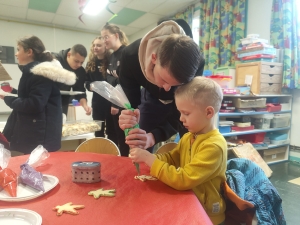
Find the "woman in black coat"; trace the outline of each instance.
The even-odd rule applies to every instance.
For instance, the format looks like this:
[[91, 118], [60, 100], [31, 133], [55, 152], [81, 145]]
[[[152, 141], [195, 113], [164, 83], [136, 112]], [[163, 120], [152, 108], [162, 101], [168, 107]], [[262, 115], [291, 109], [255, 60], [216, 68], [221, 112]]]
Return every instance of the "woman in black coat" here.
[[[87, 73], [85, 85], [87, 90], [91, 92], [90, 84], [95, 81], [105, 81], [105, 74], [107, 69], [109, 57], [109, 52], [106, 51], [104, 42], [101, 37], [98, 37], [93, 40], [89, 55], [89, 60], [86, 67], [86, 71]], [[96, 92], [93, 92], [92, 103], [92, 110], [93, 108], [92, 114], [93, 120], [98, 120], [103, 121], [101, 124], [101, 130], [95, 132], [95, 137], [105, 137], [104, 133], [106, 125], [107, 117], [112, 120], [110, 112], [111, 107], [111, 103]], [[114, 139], [108, 134], [108, 138], [116, 142], [118, 141]]]
[[17, 43], [18, 46], [16, 56], [20, 65], [22, 66], [22, 74], [18, 88], [18, 97], [6, 96], [0, 96], [13, 111], [9, 117], [3, 132], [10, 143], [10, 150], [18, 151], [27, 154], [34, 150], [39, 144], [49, 151], [56, 151], [60, 149], [61, 145], [62, 123], [61, 94], [57, 82], [64, 83], [70, 85], [74, 84], [76, 80], [76, 75], [62, 68], [60, 64], [57, 60], [53, 60], [52, 56], [49, 51], [45, 51], [45, 48], [41, 40], [35, 36], [21, 38]]

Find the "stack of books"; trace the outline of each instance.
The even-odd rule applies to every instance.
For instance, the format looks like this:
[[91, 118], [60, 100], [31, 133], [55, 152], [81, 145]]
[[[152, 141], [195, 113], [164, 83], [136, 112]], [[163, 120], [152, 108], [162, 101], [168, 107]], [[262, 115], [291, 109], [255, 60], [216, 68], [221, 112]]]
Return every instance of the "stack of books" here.
[[255, 34], [249, 34], [251, 35], [247, 35], [247, 37], [243, 39], [240, 39], [242, 44], [242, 47], [238, 48], [237, 51], [237, 57], [241, 59], [241, 61], [245, 63], [252, 62], [262, 61], [269, 62], [274, 62], [276, 57], [276, 50], [273, 46], [268, 44], [268, 40], [260, 38], [259, 39], [259, 35]]

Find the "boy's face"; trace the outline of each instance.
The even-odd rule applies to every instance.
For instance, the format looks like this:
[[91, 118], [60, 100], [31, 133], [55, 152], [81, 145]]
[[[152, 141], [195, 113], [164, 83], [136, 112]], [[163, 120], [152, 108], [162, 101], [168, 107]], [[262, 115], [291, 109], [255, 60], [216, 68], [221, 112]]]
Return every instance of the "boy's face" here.
[[169, 91], [170, 90], [172, 86], [176, 86], [181, 85], [172, 75], [169, 71], [168, 69], [161, 67], [160, 63], [158, 62], [156, 54], [152, 54], [152, 59], [151, 61], [154, 67], [153, 68], [153, 74], [156, 86], [157, 86], [164, 89], [165, 91]]
[[213, 107], [210, 106], [206, 107], [202, 107], [198, 105], [195, 105], [193, 101], [187, 99], [182, 97], [176, 97], [175, 99], [177, 108], [181, 115], [180, 116], [180, 120], [183, 124], [186, 129], [190, 132], [199, 134], [206, 133], [213, 129], [213, 124], [211, 118], [213, 117], [214, 113]]
[[74, 70], [76, 70], [81, 67], [85, 60], [85, 57], [82, 56], [78, 53], [72, 54], [70, 50], [67, 54], [67, 61], [70, 67]]

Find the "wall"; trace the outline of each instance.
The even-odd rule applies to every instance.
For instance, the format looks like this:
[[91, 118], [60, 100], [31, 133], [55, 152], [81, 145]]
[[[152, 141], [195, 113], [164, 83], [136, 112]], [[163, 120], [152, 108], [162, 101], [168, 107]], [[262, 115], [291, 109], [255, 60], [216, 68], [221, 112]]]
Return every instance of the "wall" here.
[[153, 24], [148, 26], [142, 30], [128, 37], [128, 38], [130, 42], [131, 43], [138, 39], [142, 38], [146, 34], [155, 27], [156, 27], [157, 23], [156, 22], [154, 23]]
[[270, 41], [270, 24], [271, 18], [272, 0], [262, 0], [264, 1], [258, 0], [248, 0], [248, 17], [247, 22], [248, 20], [247, 27], [247, 34], [259, 34], [261, 38], [262, 38], [266, 39]]

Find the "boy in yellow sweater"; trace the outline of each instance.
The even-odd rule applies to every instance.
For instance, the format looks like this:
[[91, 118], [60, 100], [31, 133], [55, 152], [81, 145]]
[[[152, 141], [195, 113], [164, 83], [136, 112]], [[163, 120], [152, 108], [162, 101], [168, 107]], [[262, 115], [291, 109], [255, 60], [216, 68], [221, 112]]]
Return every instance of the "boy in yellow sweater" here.
[[177, 108], [181, 114], [180, 120], [189, 131], [180, 140], [176, 148], [167, 153], [159, 154], [152, 154], [145, 150], [137, 148], [131, 149], [129, 156], [133, 162], [141, 163], [143, 162], [150, 166], [150, 174], [175, 189], [180, 190], [185, 190], [192, 189], [206, 211], [211, 220], [214, 225], [218, 225], [223, 223], [225, 219], [225, 202], [220, 193], [221, 185], [226, 180], [225, 176], [227, 157], [227, 145], [224, 138], [215, 127], [214, 122], [214, 116], [219, 111], [223, 97], [221, 87], [211, 79], [203, 77], [195, 77], [192, 81], [177, 88], [175, 95], [175, 100]]

